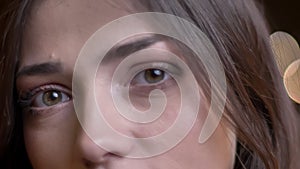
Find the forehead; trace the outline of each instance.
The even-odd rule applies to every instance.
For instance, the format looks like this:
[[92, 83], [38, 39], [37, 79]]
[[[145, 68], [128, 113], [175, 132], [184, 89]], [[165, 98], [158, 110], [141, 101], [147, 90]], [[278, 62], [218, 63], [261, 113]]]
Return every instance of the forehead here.
[[[22, 48], [22, 54], [20, 60], [20, 66], [25, 66], [29, 64], [51, 60], [58, 60], [62, 61], [67, 60], [73, 60], [78, 53], [85, 42], [94, 32], [106, 24], [118, 18], [129, 14], [130, 3], [125, 1], [91, 0], [46, 0], [36, 2], [33, 5], [25, 27]], [[126, 8], [120, 7], [126, 5]]]

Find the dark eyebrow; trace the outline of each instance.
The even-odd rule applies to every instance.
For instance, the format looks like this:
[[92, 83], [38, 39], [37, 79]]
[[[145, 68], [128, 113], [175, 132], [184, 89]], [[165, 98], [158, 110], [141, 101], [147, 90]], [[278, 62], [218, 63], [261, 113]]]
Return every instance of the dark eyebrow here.
[[[153, 35], [135, 40], [134, 40], [130, 42], [113, 47], [107, 55], [109, 55], [109, 57], [105, 57], [104, 62], [106, 62], [113, 59], [116, 59], [128, 56], [130, 54], [148, 47], [154, 44], [159, 41], [162, 41], [162, 37], [159, 35]], [[44, 63], [36, 64], [23, 67], [17, 72], [16, 77], [25, 76], [42, 75], [58, 73], [61, 73], [63, 68], [62, 67], [62, 63], [60, 62], [46, 62]]]
[[58, 73], [62, 72], [63, 69], [62, 66], [61, 62], [44, 62], [46, 63], [35, 64], [27, 66], [26, 66], [22, 68], [17, 72], [16, 77], [25, 76], [42, 75]]
[[146, 48], [160, 41], [163, 41], [163, 37], [160, 35], [153, 35], [141, 38], [140, 38], [124, 44], [118, 45], [114, 47], [110, 50], [106, 56], [103, 61], [106, 62], [115, 59], [119, 59], [127, 56], [133, 53]]

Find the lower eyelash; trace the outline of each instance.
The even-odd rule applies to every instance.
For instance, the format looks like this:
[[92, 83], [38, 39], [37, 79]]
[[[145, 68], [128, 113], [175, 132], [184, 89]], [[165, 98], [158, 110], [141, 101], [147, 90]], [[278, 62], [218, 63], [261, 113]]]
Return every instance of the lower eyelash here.
[[32, 90], [26, 91], [28, 92], [21, 93], [20, 98], [19, 96], [18, 102], [19, 106], [23, 109], [30, 109], [31, 104], [36, 94], [41, 93], [39, 92], [44, 92], [48, 90], [59, 90], [66, 91], [59, 85], [54, 84], [51, 84], [47, 85], [43, 85]]
[[64, 107], [68, 104], [70, 103], [68, 102], [64, 102], [60, 104], [59, 105], [46, 108], [42, 108], [32, 107], [29, 106], [24, 108], [23, 111], [24, 114], [25, 112], [25, 115], [29, 115], [31, 117], [42, 116], [44, 117], [48, 115], [46, 114], [52, 114], [53, 112], [57, 112], [63, 109], [63, 107]]

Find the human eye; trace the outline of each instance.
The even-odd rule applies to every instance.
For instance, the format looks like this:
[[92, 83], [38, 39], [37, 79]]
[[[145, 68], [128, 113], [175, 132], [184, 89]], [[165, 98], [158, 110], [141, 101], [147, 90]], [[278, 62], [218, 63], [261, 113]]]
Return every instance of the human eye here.
[[155, 68], [151, 68], [143, 70], [140, 72], [134, 77], [132, 81], [132, 85], [140, 86], [145, 85], [158, 85], [165, 82], [166, 81], [171, 79], [172, 78], [169, 73], [161, 69]]
[[172, 77], [176, 74], [178, 74], [179, 70], [177, 67], [171, 64], [163, 62], [155, 62], [151, 63], [147, 63], [141, 66], [135, 70], [136, 72], [132, 79], [131, 78], [130, 87], [131, 89], [135, 89], [140, 92], [142, 91], [140, 90], [145, 90], [145, 91], [157, 89], [164, 90], [170, 90], [176, 83], [175, 84], [175, 79]]
[[36, 88], [32, 90], [30, 90], [24, 94], [22, 94], [20, 100], [19, 98], [19, 102], [23, 110], [27, 111], [30, 110], [37, 110], [35, 111], [42, 110], [46, 110], [50, 108], [53, 108], [67, 102], [71, 101], [72, 98], [69, 90], [65, 87], [58, 85], [54, 84], [56, 85], [44, 85]]
[[181, 72], [181, 68], [173, 64], [166, 61], [149, 61], [145, 62], [142, 62], [134, 64], [126, 68], [122, 71], [123, 75], [119, 76], [119, 78], [113, 83], [117, 87], [115, 88], [117, 93], [120, 93], [119, 88], [120, 86], [124, 86], [124, 87], [129, 89], [128, 91], [130, 96], [129, 96], [132, 100], [135, 98], [138, 100], [135, 101], [142, 101], [138, 99], [147, 99], [148, 99], [150, 93], [155, 90], [159, 90], [166, 94], [166, 96], [172, 96], [176, 94], [178, 89], [176, 77], [182, 76]]

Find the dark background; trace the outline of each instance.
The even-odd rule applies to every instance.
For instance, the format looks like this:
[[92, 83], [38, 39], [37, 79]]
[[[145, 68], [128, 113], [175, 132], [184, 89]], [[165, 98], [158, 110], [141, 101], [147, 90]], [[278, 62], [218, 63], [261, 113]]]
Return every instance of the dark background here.
[[[286, 32], [290, 34], [297, 40], [298, 44], [300, 44], [300, 0], [261, 0], [264, 6], [266, 13], [267, 20], [268, 20], [271, 27], [272, 32], [278, 31], [282, 31]], [[300, 104], [295, 103], [295, 106], [298, 111], [298, 128], [300, 131]], [[299, 138], [300, 140], [300, 136], [299, 134]]]
[[266, 11], [266, 16], [268, 20], [273, 32], [276, 31], [284, 31], [292, 35], [298, 42], [299, 44], [300, 40], [300, 0], [260, 0], [263, 4]]
[[[260, 0], [260, 1], [263, 5], [265, 9], [265, 14], [270, 26], [271, 26], [271, 30], [272, 32], [279, 31], [283, 31], [288, 33], [294, 37], [298, 42], [299, 45], [300, 43], [300, 0]], [[300, 104], [295, 104], [296, 106], [300, 116]], [[300, 53], [299, 56], [300, 58]]]

